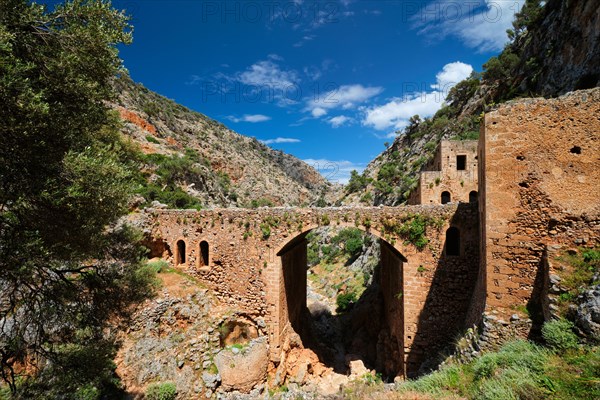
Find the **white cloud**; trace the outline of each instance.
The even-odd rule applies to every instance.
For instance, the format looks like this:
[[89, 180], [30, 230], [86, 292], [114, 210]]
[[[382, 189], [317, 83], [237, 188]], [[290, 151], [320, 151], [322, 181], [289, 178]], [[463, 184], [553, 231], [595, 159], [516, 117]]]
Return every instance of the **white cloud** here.
[[245, 85], [262, 87], [267, 86], [278, 88], [284, 88], [296, 85], [299, 80], [297, 73], [292, 70], [287, 71], [280, 68], [278, 64], [270, 60], [263, 60], [252, 65], [246, 70], [238, 75], [238, 80]]
[[[258, 102], [269, 103], [273, 103], [281, 107], [286, 107], [290, 105], [298, 103], [301, 98], [301, 94], [300, 85], [301, 81], [299, 73], [292, 69], [287, 69], [281, 66], [283, 58], [275, 54], [269, 54], [265, 60], [260, 60], [241, 71], [231, 74], [227, 74], [220, 72], [214, 74], [212, 82], [217, 81], [214, 87], [221, 92], [223, 96], [234, 94], [245, 101], [253, 103]], [[193, 76], [192, 83], [198, 81]]]
[[[428, 92], [417, 92], [405, 95], [403, 98], [393, 98], [387, 104], [361, 109], [364, 113], [362, 124], [366, 126], [370, 126], [378, 130], [387, 130], [392, 129], [399, 130], [408, 126], [409, 118], [415, 115], [423, 117], [428, 117], [432, 115], [441, 108], [447, 94], [451, 87], [455, 84], [469, 76], [473, 70], [471, 66], [460, 62], [453, 62], [445, 65], [442, 70], [436, 76], [436, 84], [430, 86], [435, 90]], [[388, 133], [385, 137], [392, 137], [392, 133]]]
[[336, 67], [335, 63], [331, 60], [325, 59], [320, 66], [311, 65], [303, 68], [304, 74], [311, 80], [315, 81], [322, 77], [323, 74], [327, 72], [331, 69]]
[[297, 47], [301, 47], [308, 42], [309, 42], [315, 39], [316, 37], [316, 35], [305, 35], [297, 42], [292, 46]]
[[312, 113], [313, 117], [318, 118], [327, 114], [327, 110], [324, 109], [320, 107], [316, 107], [311, 110], [311, 115]]
[[337, 128], [344, 125], [344, 124], [352, 122], [353, 120], [352, 118], [342, 115], [334, 117], [333, 117], [327, 120], [327, 124], [328, 122], [333, 128]]
[[413, 27], [418, 29], [418, 33], [437, 40], [452, 36], [459, 38], [465, 45], [480, 52], [500, 51], [508, 41], [506, 30], [511, 28], [515, 13], [521, 9], [524, 0], [480, 0], [468, 2], [450, 2], [443, 0], [437, 0], [423, 6], [416, 14], [412, 16]]
[[398, 129], [402, 129], [408, 125], [408, 119], [414, 115], [419, 115], [423, 117], [431, 116], [440, 108], [443, 101], [443, 96], [441, 92], [437, 91], [427, 93], [423, 92], [414, 94], [411, 96], [405, 96], [405, 98], [395, 98], [381, 106], [377, 106], [365, 109], [365, 116], [363, 120], [364, 125], [371, 126], [378, 130], [387, 130], [391, 128]]
[[379, 94], [383, 91], [383, 87], [366, 87], [360, 84], [355, 84], [351, 85], [341, 85], [338, 89], [332, 90], [320, 95], [316, 99], [312, 99], [307, 102], [306, 110], [309, 111], [316, 117], [322, 116], [326, 114], [327, 110], [339, 108], [346, 109], [351, 109]]
[[271, 117], [260, 114], [248, 115], [250, 114], [245, 114], [240, 118], [233, 116], [228, 116], [227, 118], [232, 121], [236, 123], [241, 122], [248, 122], [253, 123], [264, 122], [272, 119], [271, 118]]
[[314, 168], [324, 177], [329, 181], [343, 184], [347, 184], [349, 180], [351, 171], [356, 169], [359, 173], [364, 170], [365, 166], [364, 164], [356, 163], [346, 160], [338, 160], [338, 161], [323, 159], [307, 159], [302, 160]]
[[434, 89], [438, 90], [447, 91], [448, 90], [459, 82], [470, 76], [473, 71], [473, 67], [471, 65], [467, 64], [457, 61], [452, 63], [446, 64], [441, 71], [436, 74], [436, 78], [437, 84], [430, 86]]
[[304, 67], [303, 70], [304, 74], [308, 76], [311, 80], [315, 81], [322, 77], [322, 71], [318, 68], [314, 66], [309, 66], [311, 67]]
[[259, 141], [267, 145], [271, 144], [290, 143], [298, 143], [302, 141], [300, 140], [295, 138], [291, 138], [277, 137], [278, 138], [263, 140]]

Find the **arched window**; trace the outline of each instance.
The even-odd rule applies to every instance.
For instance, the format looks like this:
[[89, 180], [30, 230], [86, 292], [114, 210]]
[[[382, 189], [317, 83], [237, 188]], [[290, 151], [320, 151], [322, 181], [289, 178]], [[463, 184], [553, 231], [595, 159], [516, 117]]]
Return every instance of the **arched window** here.
[[447, 191], [443, 191], [441, 195], [441, 204], [446, 204], [451, 202], [451, 196], [450, 192]]
[[209, 266], [209, 245], [207, 241], [201, 241], [199, 245], [199, 265], [200, 267]]
[[185, 264], [186, 260], [186, 245], [184, 241], [180, 239], [177, 243], [177, 250], [176, 265], [183, 264]]
[[446, 256], [460, 256], [460, 232], [458, 228], [454, 227], [450, 227], [446, 232]]
[[469, 203], [476, 203], [478, 200], [478, 192], [476, 191], [471, 191], [469, 194]]

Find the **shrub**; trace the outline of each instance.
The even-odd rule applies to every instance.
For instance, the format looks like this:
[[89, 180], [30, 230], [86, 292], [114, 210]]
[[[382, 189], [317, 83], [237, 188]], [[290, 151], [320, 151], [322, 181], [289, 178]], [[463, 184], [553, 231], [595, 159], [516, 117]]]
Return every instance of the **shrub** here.
[[426, 229], [428, 222], [426, 218], [420, 215], [416, 215], [408, 222], [399, 227], [398, 232], [401, 235], [414, 245], [417, 249], [421, 250], [427, 245], [428, 241], [426, 237]]
[[355, 292], [346, 292], [348, 293], [343, 293], [337, 296], [336, 301], [337, 308], [336, 309], [337, 312], [343, 312], [347, 311], [352, 308], [357, 300], [357, 296]]
[[160, 143], [154, 136], [150, 135], [146, 135], [146, 140], [151, 143], [158, 144]]
[[269, 238], [271, 234], [271, 230], [269, 224], [265, 223], [261, 223], [263, 224], [260, 224], [260, 227], [262, 234], [263, 239], [265, 240]]
[[577, 336], [572, 332], [573, 324], [569, 321], [561, 318], [561, 319], [556, 320], [545, 323], [542, 328], [542, 335], [548, 346], [557, 351], [561, 352], [578, 347], [578, 341]]
[[177, 392], [175, 384], [171, 382], [167, 382], [165, 383], [157, 383], [149, 385], [146, 391], [146, 399], [151, 400], [173, 400], [176, 398]]
[[169, 265], [167, 261], [160, 259], [162, 260], [151, 261], [147, 264], [150, 269], [156, 273], [159, 273], [165, 271], [168, 267]]
[[250, 208], [269, 207], [273, 207], [274, 203], [270, 200], [265, 198], [261, 198], [259, 199], [255, 199], [251, 200], [250, 207]]

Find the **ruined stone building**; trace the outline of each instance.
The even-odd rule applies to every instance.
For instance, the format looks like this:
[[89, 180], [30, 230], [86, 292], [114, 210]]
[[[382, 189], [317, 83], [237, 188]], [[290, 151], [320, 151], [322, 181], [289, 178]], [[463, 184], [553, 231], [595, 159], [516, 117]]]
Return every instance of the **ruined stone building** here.
[[[523, 307], [548, 308], [548, 255], [550, 249], [592, 247], [600, 242], [600, 88], [567, 94], [557, 99], [529, 99], [510, 102], [485, 115], [479, 141], [442, 141], [433, 161], [421, 175], [418, 188], [411, 199], [411, 205], [403, 207], [286, 208], [191, 210], [147, 210], [146, 215], [152, 227], [154, 256], [164, 256], [177, 267], [194, 275], [237, 313], [254, 320], [259, 333], [267, 337], [272, 368], [286, 364], [286, 354], [299, 343], [294, 338], [303, 331], [301, 315], [306, 309], [307, 232], [324, 225], [357, 227], [379, 238], [382, 246], [379, 280], [383, 301], [383, 310], [371, 313], [368, 326], [357, 326], [357, 330], [369, 328], [377, 346], [371, 356], [375, 367], [392, 376], [415, 376], [424, 361], [442, 349], [468, 328], [478, 326], [482, 333], [493, 331], [498, 343], [510, 335], [526, 337], [536, 321], [525, 315], [511, 329], [510, 316]], [[426, 226], [427, 243], [421, 246], [411, 241], [402, 228], [417, 218]]]
[[474, 140], [466, 141], [445, 141], [441, 142], [432, 161], [425, 166], [420, 174], [417, 188], [412, 192], [408, 204], [444, 204], [452, 202], [467, 202], [476, 203], [478, 196], [478, 156], [477, 151], [478, 141]]

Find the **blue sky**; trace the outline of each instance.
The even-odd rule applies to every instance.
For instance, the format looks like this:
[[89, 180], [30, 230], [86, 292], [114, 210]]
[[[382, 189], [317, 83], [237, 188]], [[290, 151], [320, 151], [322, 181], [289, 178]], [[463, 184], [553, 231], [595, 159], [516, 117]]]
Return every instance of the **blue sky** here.
[[449, 88], [475, 70], [481, 71], [483, 62], [500, 51], [507, 39], [505, 33], [521, 1], [469, 0], [463, 1], [303, 0], [178, 0], [113, 0], [115, 7], [126, 10], [133, 16], [134, 44], [122, 48], [121, 55], [133, 79], [149, 88], [190, 108], [218, 120], [239, 133], [255, 137], [273, 147], [294, 155], [313, 165], [332, 181], [346, 182], [351, 169], [362, 170], [406, 124], [411, 115], [430, 116], [440, 107]]

